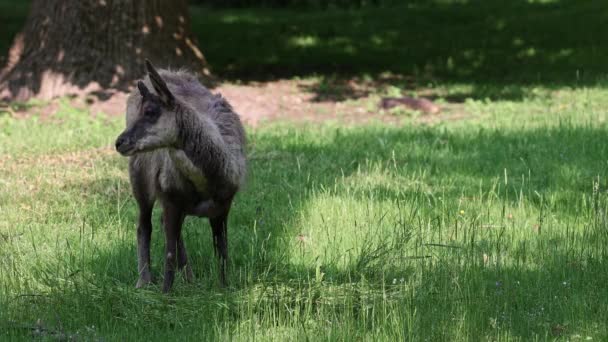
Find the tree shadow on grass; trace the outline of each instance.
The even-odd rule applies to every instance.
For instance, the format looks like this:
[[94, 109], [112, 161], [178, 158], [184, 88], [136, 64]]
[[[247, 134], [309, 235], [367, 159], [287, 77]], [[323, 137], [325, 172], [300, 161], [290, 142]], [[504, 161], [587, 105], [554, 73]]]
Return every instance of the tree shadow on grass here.
[[[362, 76], [377, 79], [383, 74], [407, 76], [415, 80], [414, 84], [405, 85], [398, 81], [393, 85], [416, 89], [432, 84], [473, 84], [473, 90], [467, 96], [476, 99], [490, 98], [520, 101], [526, 98], [526, 93], [517, 89], [532, 85], [561, 87], [605, 86], [608, 72], [603, 56], [607, 55], [602, 43], [608, 5], [599, 1], [584, 3], [568, 0], [545, 3], [521, 1], [476, 1], [456, 2], [416, 1], [402, 6], [349, 11], [299, 12], [287, 10], [229, 10], [205, 13], [204, 9], [192, 8], [196, 18], [194, 29], [205, 44], [205, 51], [216, 73], [227, 81], [262, 81], [300, 76], [319, 76], [321, 80], [309, 89], [317, 94], [317, 100], [342, 100], [361, 96], [358, 90], [344, 85]], [[328, 86], [335, 88], [335, 93], [328, 97]]]

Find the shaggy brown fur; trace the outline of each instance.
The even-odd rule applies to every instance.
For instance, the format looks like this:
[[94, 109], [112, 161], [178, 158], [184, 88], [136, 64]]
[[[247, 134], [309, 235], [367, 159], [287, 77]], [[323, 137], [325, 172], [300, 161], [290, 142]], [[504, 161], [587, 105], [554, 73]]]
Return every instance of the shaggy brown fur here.
[[[165, 274], [163, 291], [168, 292], [172, 286], [176, 266], [185, 271], [186, 280], [191, 280], [192, 272], [187, 262], [187, 252], [180, 232], [185, 215], [208, 217], [213, 231], [215, 250], [220, 259], [220, 281], [226, 286], [227, 244], [227, 219], [233, 198], [243, 183], [246, 174], [245, 133], [239, 118], [227, 101], [219, 95], [213, 95], [199, 83], [195, 76], [183, 71], [157, 70], [147, 61], [148, 76], [138, 83], [138, 89], [131, 94], [127, 102], [127, 129], [117, 138], [116, 147], [121, 154], [130, 157], [129, 172], [134, 196], [139, 206], [139, 219], [137, 232], [139, 280], [136, 287], [143, 286], [151, 282], [150, 262], [151, 214], [155, 200], [159, 200], [163, 209], [162, 219], [166, 236]], [[149, 91], [154, 88], [156, 95]]]

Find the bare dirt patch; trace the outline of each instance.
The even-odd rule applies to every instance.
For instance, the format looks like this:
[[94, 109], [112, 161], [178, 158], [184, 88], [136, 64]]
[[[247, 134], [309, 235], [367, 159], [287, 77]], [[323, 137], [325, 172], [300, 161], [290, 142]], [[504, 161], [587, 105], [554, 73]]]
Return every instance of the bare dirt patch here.
[[318, 101], [319, 95], [313, 91], [309, 91], [312, 81], [280, 80], [267, 83], [242, 85], [230, 84], [219, 86], [214, 91], [219, 92], [231, 102], [235, 109], [247, 123], [254, 126], [264, 122], [282, 121], [303, 123], [308, 122], [320, 122], [332, 120], [348, 123], [363, 123], [376, 120], [387, 122], [397, 122], [401, 120], [398, 116], [384, 115], [377, 105], [379, 97], [368, 94], [355, 99], [338, 101]]
[[[265, 82], [241, 84], [227, 83], [214, 88], [211, 92], [222, 94], [233, 106], [247, 124], [254, 126], [268, 122], [319, 123], [329, 121], [335, 121], [347, 124], [363, 124], [371, 122], [380, 122], [396, 124], [401, 123], [405, 120], [411, 120], [412, 116], [382, 108], [383, 98], [378, 94], [386, 84], [357, 80], [321, 82], [313, 79], [295, 80], [278, 80]], [[112, 116], [125, 115], [127, 93], [121, 92], [108, 92], [101, 95], [96, 94], [70, 99], [70, 105], [88, 111], [93, 115], [106, 114]], [[423, 124], [430, 124], [453, 119], [465, 119], [468, 115], [464, 112], [461, 104], [448, 103], [440, 106], [432, 113], [422, 111], [414, 116], [414, 121]], [[57, 103], [63, 100], [53, 100], [32, 108], [25, 106], [11, 110], [11, 114], [19, 116], [38, 115], [44, 118], [51, 116], [62, 107]], [[452, 118], [454, 111], [459, 113]]]

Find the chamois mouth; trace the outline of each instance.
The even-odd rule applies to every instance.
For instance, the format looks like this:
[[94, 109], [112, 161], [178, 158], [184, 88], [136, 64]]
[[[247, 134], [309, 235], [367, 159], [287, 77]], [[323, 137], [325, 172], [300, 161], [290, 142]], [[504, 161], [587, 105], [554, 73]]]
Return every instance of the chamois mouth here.
[[123, 156], [131, 156], [135, 154], [136, 150], [133, 146], [121, 146], [116, 148], [116, 150]]
[[133, 156], [136, 152], [135, 148], [131, 148], [127, 150], [118, 150], [118, 151], [121, 155], [126, 157]]

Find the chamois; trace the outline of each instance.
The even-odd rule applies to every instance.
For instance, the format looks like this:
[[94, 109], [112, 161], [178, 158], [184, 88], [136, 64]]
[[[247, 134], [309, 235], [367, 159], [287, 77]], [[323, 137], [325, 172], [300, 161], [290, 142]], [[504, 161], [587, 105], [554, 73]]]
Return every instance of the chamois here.
[[220, 281], [223, 287], [227, 285], [226, 270], [228, 261], [227, 240], [227, 221], [233, 198], [243, 183], [246, 174], [245, 131], [238, 116], [227, 101], [219, 95], [214, 95], [199, 82], [195, 76], [183, 71], [158, 70], [146, 59], [147, 76], [137, 83], [137, 89], [132, 92], [127, 100], [126, 129], [116, 139], [116, 149], [121, 155], [129, 157], [129, 175], [133, 194], [140, 210], [137, 229], [138, 265], [139, 278], [136, 287], [141, 287], [151, 283], [150, 259], [151, 217], [154, 202], [158, 199], [163, 209], [162, 220], [166, 237], [163, 292], [169, 292], [174, 280], [176, 267], [184, 272], [185, 279], [192, 282], [192, 270], [188, 264], [186, 249], [181, 234], [183, 219], [188, 215], [208, 218], [212, 229], [215, 253], [219, 258]]

